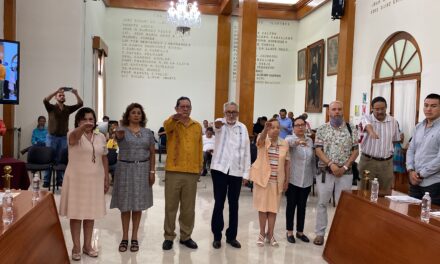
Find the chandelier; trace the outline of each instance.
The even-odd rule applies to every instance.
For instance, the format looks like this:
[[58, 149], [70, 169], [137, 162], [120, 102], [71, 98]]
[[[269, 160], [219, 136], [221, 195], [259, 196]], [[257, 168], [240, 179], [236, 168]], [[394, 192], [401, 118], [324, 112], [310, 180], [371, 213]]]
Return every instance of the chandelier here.
[[187, 3], [187, 0], [178, 0], [176, 4], [172, 1], [170, 3], [170, 7], [167, 12], [168, 12], [167, 18], [170, 23], [176, 26], [176, 30], [184, 34], [190, 31], [191, 27], [195, 26], [199, 26], [201, 22], [201, 14], [197, 6], [197, 2]]

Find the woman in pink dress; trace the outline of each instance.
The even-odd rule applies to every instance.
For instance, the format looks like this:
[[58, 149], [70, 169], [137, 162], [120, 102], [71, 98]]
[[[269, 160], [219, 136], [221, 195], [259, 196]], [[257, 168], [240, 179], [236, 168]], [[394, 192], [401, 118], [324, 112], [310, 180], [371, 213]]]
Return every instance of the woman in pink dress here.
[[94, 223], [94, 220], [101, 218], [105, 215], [105, 194], [108, 190], [109, 186], [108, 163], [107, 157], [106, 138], [102, 133], [93, 131], [96, 126], [96, 116], [94, 112], [91, 108], [83, 107], [75, 114], [75, 129], [68, 132], [68, 151], [69, 161], [66, 170], [61, 194], [60, 211], [60, 216], [65, 216], [70, 219], [70, 226], [73, 243], [72, 256], [72, 260], [79, 261], [81, 258], [81, 245], [80, 241], [81, 223], [83, 226], [84, 238], [83, 253], [91, 257], [98, 257], [98, 252], [92, 246], [91, 242]]
[[257, 159], [252, 166], [250, 172], [250, 180], [254, 181], [253, 200], [254, 207], [259, 211], [259, 217], [260, 233], [257, 242], [257, 246], [264, 246], [265, 239], [269, 242], [271, 246], [279, 246], [274, 236], [274, 230], [276, 217], [280, 206], [281, 196], [287, 189], [289, 181], [286, 175], [290, 175], [290, 162], [289, 145], [285, 140], [279, 137], [280, 129], [280, 125], [277, 119], [273, 118], [267, 121], [263, 130], [258, 137], [257, 142], [258, 154]]

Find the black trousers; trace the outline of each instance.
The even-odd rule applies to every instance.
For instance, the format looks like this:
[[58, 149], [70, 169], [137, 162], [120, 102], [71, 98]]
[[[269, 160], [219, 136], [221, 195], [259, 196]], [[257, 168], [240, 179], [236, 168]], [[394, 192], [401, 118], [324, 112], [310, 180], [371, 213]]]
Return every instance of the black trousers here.
[[286, 192], [287, 201], [286, 212], [286, 230], [293, 231], [295, 210], [297, 207], [297, 229], [296, 227], [297, 232], [303, 232], [304, 228], [305, 215], [306, 211], [306, 205], [307, 201], [311, 188], [311, 186], [304, 188], [298, 187], [293, 185], [289, 183], [288, 189]]
[[203, 154], [203, 161], [202, 174], [203, 172], [206, 176], [206, 173], [208, 169], [208, 167], [207, 167], [209, 162], [211, 161], [212, 157], [212, 156], [211, 152], [207, 151], [204, 151]]
[[239, 199], [242, 182], [242, 177], [231, 176], [216, 170], [211, 170], [213, 185], [215, 203], [211, 223], [211, 229], [214, 235], [214, 241], [220, 241], [222, 237], [222, 233], [224, 225], [223, 211], [227, 194], [229, 207], [229, 226], [226, 232], [226, 236], [227, 240], [235, 240], [237, 235], [238, 219]]
[[436, 183], [429, 186], [424, 187], [417, 185], [412, 185], [410, 184], [409, 192], [409, 196], [419, 199], [422, 199], [425, 193], [425, 192], [429, 192], [431, 199], [431, 203], [436, 205], [440, 205], [440, 183]]

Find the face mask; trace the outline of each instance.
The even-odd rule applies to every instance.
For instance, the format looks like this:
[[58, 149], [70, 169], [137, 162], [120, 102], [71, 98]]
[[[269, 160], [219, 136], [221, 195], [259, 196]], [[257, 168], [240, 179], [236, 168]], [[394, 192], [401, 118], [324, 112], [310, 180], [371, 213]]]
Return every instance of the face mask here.
[[335, 116], [337, 117], [332, 117], [330, 120], [331, 125], [334, 127], [339, 127], [343, 124], [344, 120], [342, 116]]

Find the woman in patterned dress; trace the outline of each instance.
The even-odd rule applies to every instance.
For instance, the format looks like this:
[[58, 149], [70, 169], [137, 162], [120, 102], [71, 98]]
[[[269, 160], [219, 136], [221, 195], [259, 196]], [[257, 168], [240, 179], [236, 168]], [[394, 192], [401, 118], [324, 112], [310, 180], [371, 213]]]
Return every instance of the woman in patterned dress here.
[[68, 151], [69, 161], [66, 170], [61, 194], [60, 209], [60, 215], [65, 216], [70, 219], [70, 226], [73, 243], [72, 256], [72, 260], [79, 261], [81, 258], [81, 246], [80, 240], [81, 224], [83, 225], [84, 235], [83, 253], [91, 257], [98, 257], [98, 252], [92, 246], [91, 242], [94, 223], [95, 219], [102, 218], [105, 214], [105, 199], [104, 194], [108, 191], [109, 185], [109, 180], [106, 141], [105, 136], [99, 132], [93, 132], [96, 125], [96, 117], [94, 112], [91, 108], [83, 107], [75, 114], [75, 128], [67, 134], [68, 142]]
[[259, 217], [260, 233], [257, 242], [257, 246], [264, 246], [264, 240], [267, 239], [271, 246], [278, 246], [278, 243], [274, 237], [274, 230], [276, 217], [280, 206], [282, 192], [286, 191], [289, 183], [287, 175], [290, 175], [290, 161], [289, 146], [286, 141], [279, 137], [280, 129], [280, 125], [277, 119], [273, 118], [266, 123], [264, 128], [257, 140], [258, 155], [257, 159], [252, 166], [250, 172], [250, 179], [254, 182], [253, 199], [254, 207], [259, 211]]
[[151, 131], [145, 127], [147, 119], [142, 106], [137, 103], [132, 103], [127, 108], [123, 115], [122, 126], [116, 130], [116, 138], [118, 142], [119, 150], [119, 154], [115, 174], [112, 197], [110, 208], [118, 208], [121, 212], [121, 217], [123, 234], [119, 249], [120, 252], [125, 252], [128, 247], [128, 234], [130, 219], [132, 220], [132, 230], [130, 251], [135, 252], [139, 250], [138, 236], [137, 235], [143, 210], [150, 208], [153, 204], [152, 186], [155, 181], [155, 154], [154, 137]]

